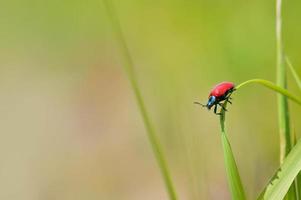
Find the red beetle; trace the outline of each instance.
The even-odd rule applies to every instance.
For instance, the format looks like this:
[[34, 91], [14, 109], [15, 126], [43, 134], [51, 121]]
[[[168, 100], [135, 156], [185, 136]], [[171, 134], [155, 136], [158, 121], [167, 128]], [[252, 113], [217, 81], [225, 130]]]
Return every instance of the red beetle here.
[[230, 102], [231, 97], [230, 97], [232, 93], [235, 89], [235, 85], [233, 83], [229, 82], [222, 82], [214, 87], [211, 91], [209, 95], [207, 104], [205, 105], [202, 104], [198, 102], [194, 102], [208, 108], [209, 111], [213, 105], [214, 107], [214, 113], [219, 115], [222, 113], [217, 113], [217, 105], [221, 106], [222, 109], [226, 111], [227, 111], [221, 102], [224, 101], [226, 101], [232, 104], [231, 100]]

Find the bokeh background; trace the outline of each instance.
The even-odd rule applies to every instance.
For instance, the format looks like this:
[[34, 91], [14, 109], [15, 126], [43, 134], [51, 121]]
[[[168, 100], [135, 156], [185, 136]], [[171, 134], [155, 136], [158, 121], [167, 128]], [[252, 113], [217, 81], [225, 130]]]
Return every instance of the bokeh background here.
[[[102, 0], [73, 1], [51, 0], [40, 1], [30, 0], [1, 1], [0, 12], [0, 192], [0, 199], [21, 200], [163, 200], [168, 199], [162, 179], [151, 149], [132, 91], [122, 67], [122, 60]], [[206, 102], [209, 91], [215, 84], [225, 80], [239, 83], [252, 78], [275, 80], [275, 39], [274, 28], [275, 2], [271, 0], [237, 1], [213, 0], [152, 0], [113, 0], [116, 8], [127, 43], [134, 61], [140, 87], [153, 123], [164, 149], [179, 198], [185, 200], [214, 199], [230, 199], [225, 173], [221, 146], [218, 119], [214, 114], [193, 104], [194, 100]], [[254, 199], [278, 167], [279, 142], [277, 124], [276, 94], [260, 86], [250, 85], [233, 95], [234, 100], [227, 117], [227, 126], [229, 137], [249, 199]], [[286, 51], [300, 75], [301, 27], [301, 2], [297, 0], [283, 1], [283, 32]], [[291, 103], [293, 129], [297, 134], [301, 132], [300, 116], [301, 109]], [[289, 89], [300, 95], [289, 73]]]

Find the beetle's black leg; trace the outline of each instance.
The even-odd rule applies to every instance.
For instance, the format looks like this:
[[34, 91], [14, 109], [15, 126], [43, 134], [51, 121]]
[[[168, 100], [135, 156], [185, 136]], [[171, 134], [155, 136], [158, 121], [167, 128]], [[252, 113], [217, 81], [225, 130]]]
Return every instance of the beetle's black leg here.
[[221, 113], [217, 113], [217, 103], [214, 108], [214, 113], [217, 115], [221, 115]]
[[217, 105], [215, 105], [214, 109], [214, 113], [217, 114]]
[[227, 111], [227, 109], [220, 103], [217, 104], [220, 105], [224, 111]]
[[225, 100], [231, 104], [233, 103], [229, 100], [230, 98], [230, 97]]

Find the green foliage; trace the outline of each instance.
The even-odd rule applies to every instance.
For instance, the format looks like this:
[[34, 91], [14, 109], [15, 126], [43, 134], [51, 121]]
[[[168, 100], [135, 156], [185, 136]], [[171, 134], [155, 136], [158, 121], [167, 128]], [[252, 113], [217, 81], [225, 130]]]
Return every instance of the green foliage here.
[[123, 55], [123, 61], [124, 61], [123, 65], [126, 72], [135, 96], [137, 101], [137, 104], [141, 114], [148, 136], [148, 138], [151, 144], [153, 151], [158, 163], [167, 188], [168, 193], [171, 200], [176, 200], [177, 198], [176, 194], [167, 164], [166, 160], [163, 154], [163, 150], [152, 124], [144, 102], [137, 80], [134, 69], [133, 59], [132, 58], [129, 51], [120, 26], [119, 20], [115, 12], [114, 6], [110, 0], [104, 0], [105, 5], [108, 13], [118, 42], [120, 46], [121, 52], [122, 57]]
[[298, 142], [285, 159], [282, 164], [280, 168], [276, 173], [272, 179], [258, 199], [261, 200], [261, 199], [270, 200], [282, 200], [286, 194], [294, 180], [300, 171], [301, 169], [301, 140], [298, 141]]

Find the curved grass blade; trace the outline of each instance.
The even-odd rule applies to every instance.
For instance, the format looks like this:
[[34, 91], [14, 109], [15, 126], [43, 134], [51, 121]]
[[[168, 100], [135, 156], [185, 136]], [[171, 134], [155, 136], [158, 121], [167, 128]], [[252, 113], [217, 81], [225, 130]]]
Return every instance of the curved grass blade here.
[[[220, 119], [221, 133], [221, 137], [223, 149], [225, 165], [227, 176], [229, 186], [232, 198], [232, 199], [237, 200], [244, 200], [246, 199], [244, 190], [242, 185], [241, 180], [236, 163], [234, 157], [231, 147], [226, 134], [225, 125], [225, 112], [223, 109], [221, 112]], [[226, 107], [226, 101], [223, 106]]]
[[137, 104], [143, 119], [144, 123], [148, 136], [148, 138], [151, 144], [155, 157], [157, 161], [169, 195], [170, 200], [176, 200], [177, 196], [175, 191], [168, 166], [165, 158], [163, 154], [163, 150], [152, 124], [143, 99], [142, 95], [140, 91], [135, 72], [134, 71], [134, 67], [133, 60], [131, 56], [121, 29], [119, 20], [115, 12], [113, 4], [110, 0], [104, 0], [104, 3], [112, 24], [116, 38], [120, 46], [121, 54], [123, 57], [123, 65], [126, 72], [132, 88], [137, 101]]
[[293, 182], [296, 177], [300, 171], [301, 169], [301, 140], [299, 140], [295, 146], [294, 146], [281, 165], [281, 166], [259, 197], [258, 200], [282, 200], [285, 196]]
[[242, 87], [251, 83], [256, 83], [264, 86], [285, 96], [293, 101], [298, 104], [301, 105], [301, 101], [300, 98], [291, 93], [287, 90], [280, 87], [269, 81], [261, 79], [252, 79], [247, 81], [246, 81], [240, 84], [236, 87], [236, 90], [240, 89]]
[[293, 66], [288, 57], [286, 57], [286, 62], [296, 82], [298, 87], [299, 87], [300, 91], [301, 89], [301, 80], [299, 76]]

